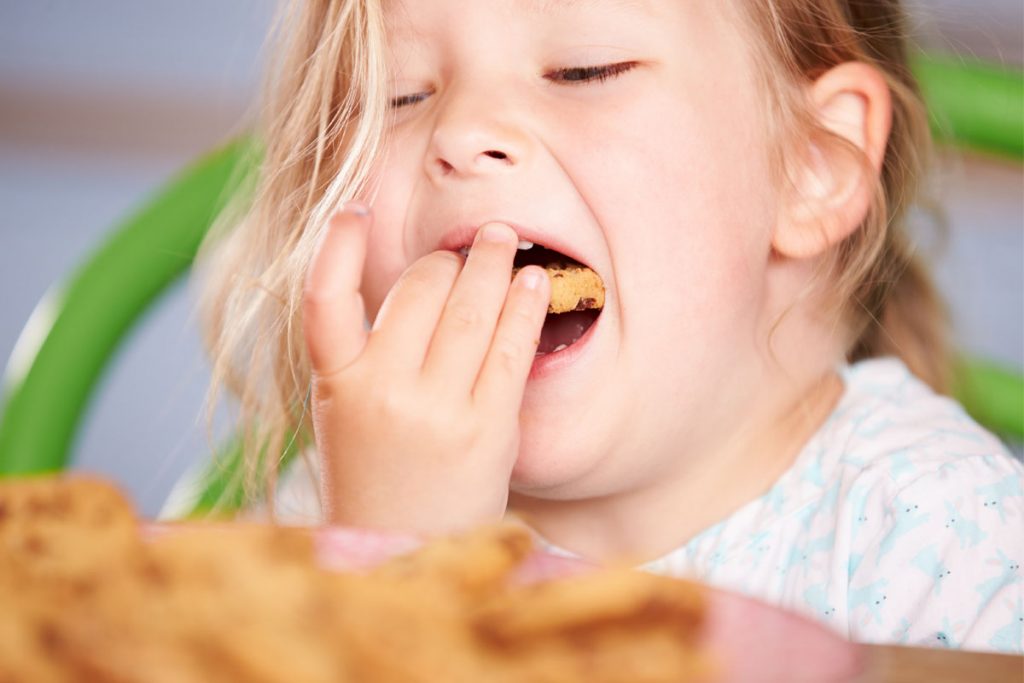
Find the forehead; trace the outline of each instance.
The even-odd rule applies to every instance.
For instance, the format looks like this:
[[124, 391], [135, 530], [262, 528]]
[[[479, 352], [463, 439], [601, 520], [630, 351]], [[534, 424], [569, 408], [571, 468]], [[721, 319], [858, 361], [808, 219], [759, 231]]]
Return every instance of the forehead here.
[[[709, 43], [720, 43], [744, 54], [750, 51], [752, 36], [737, 26], [736, 0], [699, 1], [695, 0], [380, 0], [384, 14], [388, 58], [407, 59], [410, 54], [433, 49], [438, 45], [478, 39], [486, 46], [513, 45], [516, 40], [589, 41], [595, 45], [606, 45], [612, 35], [673, 55], [690, 62], [710, 63], [719, 51], [710, 49]], [[496, 40], [489, 32], [498, 31], [501, 37]]]
[[[523, 16], [539, 18], [562, 15], [571, 12], [630, 12], [654, 16], [653, 0], [472, 0], [476, 2], [489, 2], [496, 11]], [[390, 28], [401, 29], [402, 25], [411, 22], [416, 10], [426, 10], [431, 5], [442, 5], [446, 3], [427, 0], [384, 0], [383, 6]], [[446, 16], [452, 16], [446, 12]]]
[[464, 9], [466, 0], [383, 0], [382, 5], [389, 49], [425, 47], [441, 36], [439, 32], [453, 30], [459, 34], [461, 22], [473, 23], [469, 15], [480, 16], [480, 12], [507, 22], [513, 22], [523, 27], [549, 20], [557, 23], [572, 22], [584, 17], [613, 23], [622, 19], [632, 18], [636, 20], [661, 22], [656, 6], [662, 4], [657, 0], [470, 0], [475, 5], [470, 12]]
[[[487, 2], [513, 9], [536, 14], [545, 14], [572, 9], [615, 8], [621, 8], [645, 11], [650, 9], [651, 0], [473, 0]], [[383, 5], [386, 10], [407, 7], [407, 0], [384, 0]], [[428, 4], [430, 0], [413, 0], [413, 5], [420, 4]]]
[[624, 9], [646, 13], [650, 12], [649, 0], [515, 0], [514, 4], [525, 11], [537, 14], [549, 14], [567, 10], [578, 9]]

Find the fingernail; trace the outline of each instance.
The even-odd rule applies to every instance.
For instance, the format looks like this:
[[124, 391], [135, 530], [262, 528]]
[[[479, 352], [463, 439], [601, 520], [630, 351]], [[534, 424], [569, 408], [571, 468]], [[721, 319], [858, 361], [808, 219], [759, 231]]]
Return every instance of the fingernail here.
[[526, 289], [533, 290], [539, 289], [541, 285], [542, 279], [547, 277], [547, 274], [543, 271], [531, 268], [531, 269], [522, 270], [521, 277], [523, 285]]
[[346, 202], [343, 206], [343, 211], [351, 213], [360, 216], [366, 216], [370, 215], [370, 210], [366, 204], [355, 200]]
[[510, 242], [517, 237], [511, 228], [503, 224], [497, 223], [493, 223], [483, 227], [481, 231], [481, 239], [485, 241], [499, 243], [506, 242]]

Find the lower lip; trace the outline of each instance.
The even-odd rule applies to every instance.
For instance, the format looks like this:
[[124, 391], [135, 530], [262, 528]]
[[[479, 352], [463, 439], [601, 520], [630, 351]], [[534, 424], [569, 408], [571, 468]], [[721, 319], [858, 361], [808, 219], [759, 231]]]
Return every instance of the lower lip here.
[[576, 342], [559, 351], [549, 353], [535, 358], [528, 376], [528, 380], [537, 380], [545, 378], [574, 363], [585, 351], [603, 317], [603, 312]]

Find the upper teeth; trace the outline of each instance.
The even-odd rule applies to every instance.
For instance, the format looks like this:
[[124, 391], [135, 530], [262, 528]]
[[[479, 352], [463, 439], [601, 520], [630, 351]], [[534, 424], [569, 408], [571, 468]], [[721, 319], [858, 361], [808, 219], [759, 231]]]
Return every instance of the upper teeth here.
[[[525, 240], [519, 240], [517, 248], [519, 250], [528, 250], [536, 246], [532, 242]], [[464, 246], [458, 251], [464, 256], [468, 256], [470, 250], [470, 246]]]

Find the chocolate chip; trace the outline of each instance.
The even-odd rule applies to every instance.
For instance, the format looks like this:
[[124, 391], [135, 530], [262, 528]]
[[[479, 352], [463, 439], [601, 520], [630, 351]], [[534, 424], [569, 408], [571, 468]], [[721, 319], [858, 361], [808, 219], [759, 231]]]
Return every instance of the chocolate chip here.
[[73, 582], [71, 585], [72, 590], [74, 594], [80, 597], [89, 597], [96, 593], [98, 588], [98, 584], [95, 580], [88, 578]]
[[63, 648], [64, 640], [60, 633], [55, 625], [45, 621], [38, 624], [37, 637], [39, 643], [45, 651], [52, 653], [58, 652]]
[[581, 298], [578, 302], [576, 306], [573, 310], [578, 312], [579, 311], [590, 310], [588, 309], [594, 308], [596, 301], [594, 298]]
[[36, 535], [30, 535], [24, 540], [24, 545], [27, 552], [32, 555], [38, 555], [45, 554], [47, 547], [44, 541]]
[[153, 562], [146, 562], [140, 568], [140, 574], [144, 581], [151, 584], [162, 587], [170, 584], [170, 577], [166, 569], [162, 567], [158, 564]]

